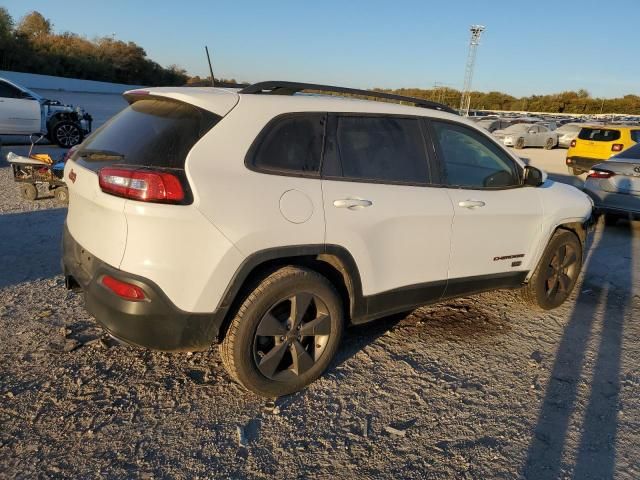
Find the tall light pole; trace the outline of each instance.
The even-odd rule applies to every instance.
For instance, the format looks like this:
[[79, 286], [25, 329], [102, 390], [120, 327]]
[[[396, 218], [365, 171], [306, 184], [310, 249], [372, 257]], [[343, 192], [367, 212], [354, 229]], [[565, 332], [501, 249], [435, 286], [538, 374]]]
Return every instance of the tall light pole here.
[[464, 83], [461, 97], [460, 108], [460, 114], [463, 115], [468, 116], [470, 103], [472, 79], [474, 70], [477, 48], [479, 44], [481, 35], [485, 28], [485, 26], [479, 25], [471, 25], [470, 28], [471, 35], [469, 44], [469, 48], [465, 72]]

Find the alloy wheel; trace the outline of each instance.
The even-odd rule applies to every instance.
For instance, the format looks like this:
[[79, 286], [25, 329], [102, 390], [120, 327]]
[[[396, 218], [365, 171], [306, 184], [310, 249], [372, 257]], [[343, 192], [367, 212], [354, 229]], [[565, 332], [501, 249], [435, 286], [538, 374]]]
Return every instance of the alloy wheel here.
[[303, 375], [318, 361], [324, 352], [332, 334], [332, 320], [327, 306], [318, 296], [304, 292], [299, 292], [274, 304], [261, 319], [256, 330], [253, 345], [253, 359], [260, 373], [270, 379], [277, 381], [286, 381]]
[[72, 125], [62, 125], [57, 129], [56, 134], [56, 138], [60, 144], [66, 147], [70, 147], [78, 144], [80, 140], [80, 131], [76, 126]]
[[551, 300], [563, 299], [568, 296], [576, 279], [578, 271], [578, 256], [577, 252], [573, 246], [569, 244], [562, 244], [556, 251], [552, 257], [547, 267], [545, 278], [545, 292], [547, 297]]

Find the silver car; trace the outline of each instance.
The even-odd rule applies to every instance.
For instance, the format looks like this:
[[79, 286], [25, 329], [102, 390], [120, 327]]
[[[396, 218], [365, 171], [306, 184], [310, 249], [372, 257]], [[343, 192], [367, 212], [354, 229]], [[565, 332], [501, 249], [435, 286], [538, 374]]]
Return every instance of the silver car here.
[[493, 131], [493, 135], [505, 144], [503, 145], [521, 149], [527, 147], [543, 147], [546, 149], [553, 149], [558, 143], [558, 134], [541, 125], [522, 123], [508, 126], [506, 129]]
[[590, 170], [584, 186], [585, 192], [591, 196], [597, 209], [605, 215], [607, 223], [614, 223], [620, 218], [640, 218], [640, 143], [603, 162], [595, 165]]
[[580, 131], [580, 129], [586, 124], [576, 123], [568, 123], [563, 125], [556, 130], [556, 132], [559, 136], [558, 141], [558, 146], [562, 148], [569, 148], [572, 141], [576, 138]]

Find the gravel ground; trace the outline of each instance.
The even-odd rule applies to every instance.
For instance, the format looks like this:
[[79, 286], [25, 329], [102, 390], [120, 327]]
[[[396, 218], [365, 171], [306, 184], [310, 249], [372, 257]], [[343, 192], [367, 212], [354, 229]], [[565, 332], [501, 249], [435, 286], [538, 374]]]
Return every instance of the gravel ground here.
[[[640, 477], [640, 274], [640, 222], [597, 229], [582, 278], [572, 300], [550, 314], [529, 311], [515, 292], [490, 293], [419, 309], [406, 316], [389, 318], [348, 331], [336, 362], [324, 376], [303, 392], [269, 403], [242, 390], [224, 372], [216, 349], [191, 355], [157, 353], [118, 344], [106, 337], [84, 310], [81, 295], [65, 291], [59, 268], [59, 242], [65, 211], [50, 198], [29, 202], [19, 199], [6, 162], [0, 164], [0, 478], [98, 477], [119, 478], [490, 478], [606, 478], [635, 479]], [[563, 152], [523, 151], [553, 165]]]

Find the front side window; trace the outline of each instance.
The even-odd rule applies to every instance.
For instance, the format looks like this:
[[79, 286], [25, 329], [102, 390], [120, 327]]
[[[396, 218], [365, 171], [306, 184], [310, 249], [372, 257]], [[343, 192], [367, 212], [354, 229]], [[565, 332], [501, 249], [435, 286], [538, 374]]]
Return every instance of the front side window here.
[[422, 132], [418, 118], [388, 117], [346, 116], [337, 117], [336, 134], [335, 132], [337, 154], [340, 160], [341, 176], [347, 179], [368, 180], [389, 183], [424, 184], [428, 182], [429, 177], [427, 160]]
[[266, 132], [258, 142], [253, 158], [253, 167], [261, 171], [288, 174], [310, 174], [315, 175], [319, 174], [320, 162], [324, 132], [325, 114], [320, 113], [291, 114], [284, 117], [278, 118], [268, 126]]
[[447, 122], [433, 121], [432, 123], [434, 130], [445, 181], [448, 186], [477, 189], [514, 187], [520, 185], [519, 170], [511, 158], [489, 139], [483, 135], [466, 126]]
[[20, 98], [21, 91], [10, 85], [4, 82], [0, 81], [0, 97], [5, 98]]

